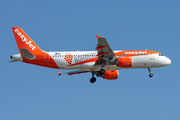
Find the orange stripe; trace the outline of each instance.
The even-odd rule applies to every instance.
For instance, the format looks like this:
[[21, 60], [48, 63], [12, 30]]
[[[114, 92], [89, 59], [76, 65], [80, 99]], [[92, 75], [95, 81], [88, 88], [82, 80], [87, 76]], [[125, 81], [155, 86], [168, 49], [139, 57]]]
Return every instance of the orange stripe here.
[[95, 56], [100, 56], [105, 54], [109, 54], [109, 52], [102, 52], [104, 53], [100, 53], [97, 55]]
[[114, 53], [117, 55], [115, 56], [127, 57], [138, 56], [142, 55], [155, 54], [162, 54], [160, 52], [148, 50], [125, 50], [127, 51], [122, 51]]
[[83, 64], [91, 62], [96, 62], [98, 58], [99, 57], [94, 57], [96, 58], [93, 58], [83, 61], [76, 63], [68, 66], [66, 67], [73, 66]]
[[96, 48], [96, 50], [101, 49], [106, 47], [108, 46], [100, 46]]

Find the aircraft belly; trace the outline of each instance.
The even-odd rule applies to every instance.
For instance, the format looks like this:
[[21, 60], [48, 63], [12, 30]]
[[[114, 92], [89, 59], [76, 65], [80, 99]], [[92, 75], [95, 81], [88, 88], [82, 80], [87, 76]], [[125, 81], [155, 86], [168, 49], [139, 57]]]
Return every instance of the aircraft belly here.
[[81, 70], [90, 71], [99, 71], [101, 69], [101, 65], [96, 65], [95, 67], [95, 62], [89, 62], [91, 63], [87, 63], [81, 64]]

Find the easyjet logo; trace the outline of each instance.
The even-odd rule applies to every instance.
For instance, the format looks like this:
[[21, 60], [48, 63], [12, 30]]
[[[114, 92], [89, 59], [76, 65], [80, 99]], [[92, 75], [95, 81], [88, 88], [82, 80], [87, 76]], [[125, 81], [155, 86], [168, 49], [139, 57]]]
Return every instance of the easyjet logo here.
[[32, 43], [31, 45], [32, 41], [27, 39], [18, 29], [13, 30], [16, 31], [14, 32], [18, 34], [17, 35], [21, 38], [22, 42], [24, 42], [28, 45], [29, 45], [30, 48], [34, 51], [35, 48], [36, 50], [36, 45], [35, 47]]
[[135, 55], [140, 54], [147, 54], [147, 52], [145, 51], [128, 51], [130, 52], [125, 52], [125, 54], [137, 54]]

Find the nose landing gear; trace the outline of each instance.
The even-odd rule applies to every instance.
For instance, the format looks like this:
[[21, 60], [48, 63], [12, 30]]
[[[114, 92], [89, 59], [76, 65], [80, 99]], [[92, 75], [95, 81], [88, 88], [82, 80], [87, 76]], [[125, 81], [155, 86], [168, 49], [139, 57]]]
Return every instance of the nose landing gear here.
[[148, 68], [150, 74], [149, 75], [150, 78], [154, 76], [153, 75], [151, 71], [151, 67]]

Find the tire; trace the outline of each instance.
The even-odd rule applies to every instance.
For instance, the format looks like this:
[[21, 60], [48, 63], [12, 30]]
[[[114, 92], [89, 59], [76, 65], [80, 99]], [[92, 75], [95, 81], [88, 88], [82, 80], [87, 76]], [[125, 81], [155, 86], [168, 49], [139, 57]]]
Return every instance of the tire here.
[[100, 75], [103, 75], [105, 72], [104, 68], [103, 70], [102, 68], [99, 72]]
[[94, 77], [93, 76], [90, 80], [91, 84], [92, 83], [96, 82], [96, 78]]
[[150, 78], [154, 76], [153, 75], [151, 72], [149, 75]]

